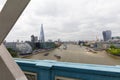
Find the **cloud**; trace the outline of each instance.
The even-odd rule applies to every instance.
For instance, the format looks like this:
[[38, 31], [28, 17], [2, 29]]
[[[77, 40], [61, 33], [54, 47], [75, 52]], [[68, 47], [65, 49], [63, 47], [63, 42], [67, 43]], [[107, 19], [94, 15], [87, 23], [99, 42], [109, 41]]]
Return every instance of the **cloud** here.
[[6, 1], [7, 0], [0, 0], [0, 11], [1, 11]]
[[[41, 24], [44, 24], [44, 29], [46, 41], [48, 39], [56, 40], [59, 38], [62, 40], [95, 40], [97, 35], [101, 40], [102, 38], [102, 31], [107, 30], [111, 30], [113, 36], [119, 36], [120, 34], [119, 29], [120, 31], [120, 7], [119, 9], [120, 0], [31, 0], [30, 4], [27, 7], [17, 22], [12, 30], [9, 34], [6, 39], [8, 41], [14, 41], [18, 39], [23, 40], [30, 40], [30, 36], [33, 34], [39, 36], [40, 32], [40, 28]], [[0, 5], [1, 6], [4, 3], [0, 4]]]

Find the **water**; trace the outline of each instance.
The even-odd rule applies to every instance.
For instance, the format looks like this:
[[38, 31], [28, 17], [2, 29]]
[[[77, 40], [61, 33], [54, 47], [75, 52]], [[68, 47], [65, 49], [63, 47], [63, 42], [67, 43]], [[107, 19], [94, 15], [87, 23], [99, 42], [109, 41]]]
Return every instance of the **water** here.
[[64, 45], [63, 45], [59, 48], [57, 48], [53, 50], [47, 52], [39, 53], [25, 58], [32, 59], [47, 60], [45, 59], [50, 60], [55, 60], [65, 62], [71, 62], [80, 63], [95, 64], [110, 65], [120, 65], [120, 58], [112, 57], [108, 55], [105, 51], [98, 51], [97, 53], [89, 52], [88, 51], [86, 48], [87, 47], [81, 47], [77, 45], [75, 45], [69, 44], [68, 46], [67, 44], [67, 49], [64, 49]]

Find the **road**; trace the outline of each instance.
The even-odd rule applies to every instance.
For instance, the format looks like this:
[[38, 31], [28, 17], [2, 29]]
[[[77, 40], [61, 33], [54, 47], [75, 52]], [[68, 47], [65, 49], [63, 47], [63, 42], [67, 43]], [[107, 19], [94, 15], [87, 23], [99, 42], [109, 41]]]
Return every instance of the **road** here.
[[97, 53], [87, 52], [89, 51], [85, 48], [87, 47], [80, 47], [79, 45], [75, 45], [69, 44], [68, 46], [67, 44], [67, 48], [68, 49], [64, 50], [62, 45], [60, 48], [55, 49], [51, 51], [40, 53], [27, 57], [25, 58], [32, 59], [47, 60], [45, 59], [50, 60], [55, 60], [65, 62], [70, 62], [81, 63], [94, 64], [109, 65], [120, 65], [120, 59], [109, 56], [105, 51], [98, 51]]

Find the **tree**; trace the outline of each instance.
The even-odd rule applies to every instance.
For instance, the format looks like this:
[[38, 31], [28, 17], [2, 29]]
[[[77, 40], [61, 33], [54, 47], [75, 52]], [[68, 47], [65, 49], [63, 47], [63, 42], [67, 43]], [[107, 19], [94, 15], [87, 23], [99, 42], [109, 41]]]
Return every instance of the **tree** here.
[[13, 57], [17, 57], [17, 52], [14, 50], [10, 48], [7, 48], [7, 49], [11, 55]]

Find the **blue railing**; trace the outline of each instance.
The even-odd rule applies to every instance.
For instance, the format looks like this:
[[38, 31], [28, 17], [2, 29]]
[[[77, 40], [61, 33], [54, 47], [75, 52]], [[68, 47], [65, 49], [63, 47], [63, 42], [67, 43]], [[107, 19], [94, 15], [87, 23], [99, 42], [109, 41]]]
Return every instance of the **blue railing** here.
[[[36, 80], [60, 80], [60, 78], [66, 78], [64, 79], [63, 80], [70, 80], [70, 77], [71, 78], [72, 78], [71, 80], [116, 80], [120, 80], [120, 66], [111, 66], [101, 65], [87, 64], [73, 63], [65, 62], [61, 62], [49, 60], [36, 60], [20, 59], [15, 59], [15, 60], [23, 71], [28, 72], [26, 73], [29, 79], [30, 77], [35, 79], [36, 76]], [[30, 71], [30, 75], [29, 73]], [[66, 79], [68, 78], [69, 78], [69, 79]], [[31, 80], [33, 80], [32, 78]]]

